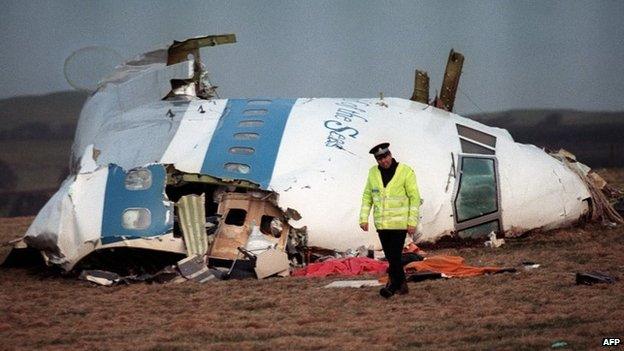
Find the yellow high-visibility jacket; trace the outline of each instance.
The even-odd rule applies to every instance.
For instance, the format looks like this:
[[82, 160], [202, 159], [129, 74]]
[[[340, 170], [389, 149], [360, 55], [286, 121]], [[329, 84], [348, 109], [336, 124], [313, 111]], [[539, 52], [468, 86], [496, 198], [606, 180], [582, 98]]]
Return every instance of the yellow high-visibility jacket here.
[[375, 226], [377, 230], [382, 229], [407, 229], [407, 226], [416, 226], [418, 222], [419, 212], [419, 208], [421, 201], [415, 174], [411, 168], [403, 163], [399, 163], [393, 177], [385, 188], [382, 181], [381, 173], [377, 166], [370, 168], [365, 188], [363, 192], [359, 223], [368, 223], [368, 219], [371, 207], [372, 205]]

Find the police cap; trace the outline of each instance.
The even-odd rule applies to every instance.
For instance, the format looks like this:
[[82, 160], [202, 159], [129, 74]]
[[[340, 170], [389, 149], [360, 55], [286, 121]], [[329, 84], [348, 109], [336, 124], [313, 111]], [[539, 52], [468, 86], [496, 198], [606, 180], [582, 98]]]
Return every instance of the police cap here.
[[370, 149], [369, 153], [374, 155], [375, 158], [378, 159], [383, 157], [390, 152], [389, 147], [390, 143], [385, 142], [377, 145]]

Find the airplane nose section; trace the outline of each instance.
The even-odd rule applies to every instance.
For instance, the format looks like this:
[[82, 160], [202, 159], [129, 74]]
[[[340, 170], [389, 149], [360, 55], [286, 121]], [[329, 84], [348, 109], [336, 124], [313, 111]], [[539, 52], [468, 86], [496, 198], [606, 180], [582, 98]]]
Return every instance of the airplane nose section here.
[[521, 229], [541, 228], [546, 229], [552, 228], [575, 221], [589, 210], [589, 203], [591, 195], [583, 181], [561, 161], [549, 155], [539, 148], [532, 145], [514, 144], [500, 144], [506, 151], [500, 153], [499, 159], [501, 174], [502, 203], [505, 209], [503, 213], [503, 221], [507, 228], [514, 227]]

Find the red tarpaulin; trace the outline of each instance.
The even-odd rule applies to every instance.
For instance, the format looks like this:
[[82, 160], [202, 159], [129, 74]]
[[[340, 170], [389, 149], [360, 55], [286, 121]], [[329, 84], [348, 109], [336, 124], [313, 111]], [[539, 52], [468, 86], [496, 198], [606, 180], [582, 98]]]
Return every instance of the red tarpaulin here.
[[333, 259], [321, 262], [313, 263], [303, 268], [298, 269], [293, 272], [291, 276], [324, 277], [334, 275], [351, 276], [369, 273], [374, 274], [385, 274], [389, 263], [365, 257], [353, 257], [351, 258]]

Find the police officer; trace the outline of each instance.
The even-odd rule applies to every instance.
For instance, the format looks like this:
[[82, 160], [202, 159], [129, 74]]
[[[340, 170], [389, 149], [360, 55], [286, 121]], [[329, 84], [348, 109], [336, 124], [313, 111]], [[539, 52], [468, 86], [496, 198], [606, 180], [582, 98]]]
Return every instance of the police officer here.
[[377, 230], [385, 256], [389, 263], [389, 283], [379, 291], [382, 297], [389, 298], [396, 293], [407, 294], [408, 290], [405, 275], [401, 261], [402, 251], [407, 233], [413, 236], [416, 231], [420, 203], [421, 201], [414, 171], [405, 164], [396, 162], [389, 149], [389, 143], [382, 143], [373, 147], [369, 152], [374, 155], [378, 165], [370, 168], [365, 188], [363, 194], [359, 221], [361, 229], [368, 232], [368, 221], [370, 210], [372, 205], [375, 226]]

